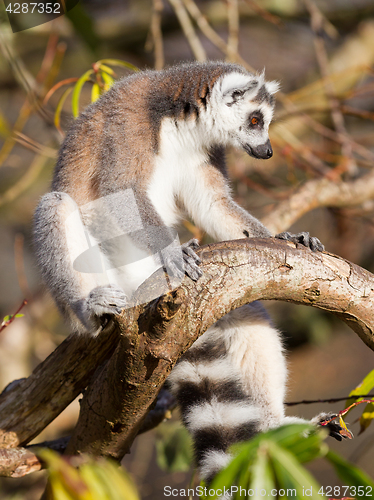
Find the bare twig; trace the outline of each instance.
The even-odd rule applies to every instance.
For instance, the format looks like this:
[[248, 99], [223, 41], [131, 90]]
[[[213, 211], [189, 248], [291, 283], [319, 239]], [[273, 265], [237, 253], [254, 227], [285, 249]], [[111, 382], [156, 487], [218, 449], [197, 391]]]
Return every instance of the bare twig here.
[[358, 206], [366, 201], [374, 198], [374, 172], [372, 171], [354, 181], [340, 182], [335, 182], [326, 178], [313, 180], [309, 181], [298, 189], [290, 198], [279, 203], [271, 213], [271, 215], [264, 217], [262, 221], [268, 229], [275, 234], [286, 230], [304, 214], [315, 208], [322, 207], [337, 207]]
[[345, 169], [352, 175], [357, 171], [357, 166], [354, 160], [352, 152], [352, 146], [345, 126], [344, 117], [340, 109], [340, 104], [335, 92], [334, 87], [330, 78], [328, 66], [329, 62], [323, 38], [323, 33], [325, 26], [325, 21], [320, 11], [313, 0], [303, 0], [311, 16], [311, 24], [314, 34], [314, 42], [317, 60], [322, 76], [326, 82], [325, 87], [327, 96], [331, 110], [331, 116], [334, 124], [335, 130], [339, 133], [342, 138], [342, 154], [346, 161]]
[[57, 150], [53, 148], [50, 148], [39, 143], [33, 139], [20, 132], [15, 131], [14, 134], [16, 142], [33, 151], [41, 155], [51, 158], [55, 159], [57, 155]]
[[13, 315], [10, 315], [8, 319], [3, 321], [0, 325], [0, 332], [2, 331], [8, 326], [15, 320], [17, 316], [25, 305], [27, 304], [27, 300], [24, 300], [17, 310]]
[[[57, 40], [54, 35], [51, 35], [48, 43], [41, 67], [35, 80], [32, 81], [32, 85], [26, 83], [23, 85], [27, 93], [27, 96], [22, 106], [16, 121], [11, 135], [7, 137], [0, 151], [0, 168], [10, 154], [17, 141], [16, 134], [22, 131], [32, 112], [36, 110], [47, 123], [50, 124], [50, 118], [39, 101], [37, 93], [37, 84], [44, 80], [43, 90], [40, 92], [41, 98], [46, 91], [47, 85], [52, 84], [60, 65], [64, 53], [66, 49], [66, 44], [57, 44]], [[10, 50], [6, 38], [0, 32], [0, 44], [3, 50], [7, 55], [9, 62], [16, 61], [18, 65], [21, 64], [19, 58], [15, 58], [14, 54]], [[26, 75], [22, 68], [19, 70], [21, 75]], [[13, 65], [14, 71], [17, 71], [18, 66]], [[23, 77], [27, 80], [26, 76]]]
[[365, 403], [367, 404], [374, 403], [374, 400], [368, 399], [362, 399], [364, 400], [357, 401], [352, 404], [348, 407], [340, 411], [336, 417], [336, 415], [320, 423], [320, 425], [325, 426], [332, 422], [334, 420], [338, 417], [342, 417], [345, 415], [355, 407], [356, 407], [361, 404]]
[[[11, 68], [16, 79], [21, 86], [28, 95], [33, 93], [37, 91], [37, 85], [36, 81], [32, 75], [26, 68], [20, 58], [16, 56], [10, 43], [9, 43], [8, 33], [3, 24], [1, 31], [0, 32], [0, 48], [2, 53], [4, 57], [7, 61]], [[10, 29], [9, 34], [11, 34]]]
[[[277, 116], [277, 121], [281, 121], [285, 118], [289, 118], [295, 116], [299, 116], [302, 121], [310, 128], [322, 136], [342, 145], [345, 141], [349, 140], [354, 151], [362, 157], [372, 162], [374, 161], [374, 153], [368, 148], [358, 143], [350, 136], [344, 136], [334, 130], [327, 127], [317, 120], [313, 119], [308, 113], [324, 113], [330, 108], [325, 106], [319, 107], [314, 106], [309, 109], [302, 108], [302, 110], [290, 103], [285, 104], [285, 111]], [[366, 119], [370, 119], [374, 120], [374, 113], [364, 110], [360, 110], [346, 106], [340, 106], [341, 111], [346, 114], [351, 114]], [[295, 111], [290, 111], [292, 107]]]
[[228, 28], [227, 56], [228, 61], [236, 62], [238, 58], [239, 32], [239, 17], [238, 0], [226, 0], [227, 6]]
[[297, 153], [303, 160], [305, 160], [315, 173], [317, 173], [321, 175], [325, 175], [329, 173], [329, 170], [324, 162], [319, 159], [300, 139], [287, 128], [282, 128], [282, 134], [281, 138], [283, 142], [291, 147], [293, 152]]
[[164, 66], [165, 62], [163, 44], [163, 40], [161, 27], [162, 13], [164, 7], [162, 0], [153, 0], [153, 9], [151, 21], [151, 32], [153, 47], [154, 49], [155, 67], [156, 70], [161, 70]]
[[168, 0], [172, 6], [177, 16], [184, 33], [188, 41], [192, 51], [197, 61], [204, 61], [207, 59], [205, 50], [196, 34], [195, 30], [186, 10], [181, 0]]
[[278, 26], [282, 26], [282, 21], [280, 17], [275, 15], [271, 13], [265, 9], [254, 0], [245, 0], [248, 5], [250, 6], [253, 11], [267, 21]]
[[[229, 55], [229, 51], [227, 43], [222, 39], [210, 25], [207, 20], [193, 0], [182, 0], [191, 17], [194, 19], [201, 31], [206, 37], [212, 43], [227, 56]], [[256, 71], [237, 53], [237, 62], [239, 63], [249, 71], [256, 73]]]
[[345, 401], [352, 398], [352, 399], [367, 398], [374, 398], [374, 394], [366, 394], [364, 395], [359, 395], [349, 396], [337, 398], [324, 399], [310, 400], [304, 400], [292, 402], [285, 402], [285, 405], [290, 406], [305, 404], [328, 403], [333, 403], [338, 402]]
[[0, 207], [15, 200], [21, 194], [30, 187], [39, 175], [44, 167], [48, 159], [47, 157], [40, 156], [36, 156], [24, 175], [12, 186], [4, 193], [0, 195]]

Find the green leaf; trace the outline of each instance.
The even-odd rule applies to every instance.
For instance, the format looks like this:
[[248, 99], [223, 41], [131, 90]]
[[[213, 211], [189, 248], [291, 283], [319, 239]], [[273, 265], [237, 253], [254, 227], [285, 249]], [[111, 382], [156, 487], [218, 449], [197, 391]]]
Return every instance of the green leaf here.
[[374, 418], [374, 403], [368, 403], [365, 407], [363, 412], [360, 418], [360, 434], [366, 430], [369, 426]]
[[96, 462], [91, 459], [84, 463], [77, 469], [73, 467], [56, 453], [50, 450], [42, 449], [37, 454], [46, 462], [50, 480], [50, 487], [52, 491], [54, 500], [140, 500], [135, 486], [126, 471], [110, 460], [102, 459]]
[[[369, 393], [374, 387], [374, 370], [372, 370], [355, 389], [350, 392], [349, 396], [360, 395], [364, 395]], [[346, 407], [350, 406], [352, 404], [357, 401], [359, 401], [364, 398], [351, 398], [346, 401]]]
[[[269, 448], [273, 467], [276, 474], [277, 484], [278, 489], [291, 490], [293, 491], [292, 498], [301, 500], [305, 500], [305, 491], [309, 490], [311, 494], [308, 498], [316, 500], [321, 500], [320, 496], [318, 495], [319, 485], [307, 470], [303, 467], [302, 467], [293, 454], [283, 448], [276, 443], [272, 442]], [[296, 490], [296, 496], [294, 493]]]
[[331, 450], [330, 449], [326, 456], [327, 460], [332, 464], [335, 469], [338, 476], [342, 479], [344, 483], [348, 483], [349, 485], [354, 486], [373, 487], [372, 492], [374, 492], [374, 483], [372, 479], [364, 472], [353, 464], [351, 464]]
[[92, 87], [91, 94], [91, 101], [92, 103], [96, 101], [100, 96], [101, 95], [100, 86], [96, 83], [94, 83]]
[[170, 472], [182, 471], [187, 471], [190, 469], [193, 459], [192, 445], [190, 436], [186, 429], [179, 424], [169, 423], [159, 428], [156, 441], [157, 463], [161, 469]]
[[109, 74], [110, 75], [114, 76], [114, 70], [108, 66], [104, 64], [100, 63], [99, 66], [100, 70], [101, 70]]
[[101, 75], [105, 83], [105, 91], [109, 90], [109, 88], [113, 85], [115, 81], [113, 77], [109, 75], [104, 71], [103, 72], [102, 70]]
[[117, 59], [103, 59], [96, 62], [98, 63], [96, 64], [101, 65], [102, 63], [107, 64], [113, 66], [124, 67], [131, 70], [135, 71], [139, 71], [139, 68], [138, 68], [130, 63]]
[[91, 494], [95, 494], [94, 498], [100, 498], [100, 500], [112, 500], [109, 492], [106, 486], [106, 477], [104, 481], [96, 472], [95, 467], [91, 464], [85, 464], [80, 467], [80, 474], [82, 478], [85, 482], [89, 489]]
[[[307, 480], [306, 485], [314, 491], [317, 484], [305, 469], [299, 463], [306, 462], [326, 454], [328, 449], [323, 440], [327, 435], [325, 431], [316, 429], [310, 424], [293, 424], [280, 427], [258, 435], [249, 441], [232, 446], [231, 451], [234, 457], [230, 464], [214, 478], [211, 487], [215, 491], [235, 485], [247, 489], [253, 489], [253, 484], [257, 484], [257, 495], [261, 481], [265, 484], [261, 489], [266, 489], [278, 483], [278, 475], [274, 476], [272, 468], [275, 468], [274, 461], [277, 465], [279, 474], [283, 477], [285, 486], [292, 484], [294, 489], [300, 488], [300, 481]], [[288, 458], [288, 462], [292, 462], [288, 469], [283, 470], [278, 463], [279, 457], [283, 452]], [[277, 447], [275, 452], [282, 450], [276, 455], [272, 454], [273, 446]], [[292, 467], [296, 464], [295, 470], [296, 478], [292, 476]], [[257, 481], [258, 473], [262, 479]], [[302, 489], [298, 497], [302, 498]]]
[[74, 88], [72, 98], [72, 110], [74, 118], [77, 118], [79, 114], [79, 100], [81, 91], [84, 84], [85, 83], [89, 80], [93, 72], [92, 68], [91, 70], [86, 71], [79, 79], [75, 85]]
[[[263, 443], [258, 450], [258, 454], [256, 459], [252, 467], [252, 480], [246, 488], [247, 490], [251, 489], [256, 493], [250, 498], [256, 500], [264, 500], [260, 493], [263, 488], [266, 491], [268, 495], [276, 486], [274, 475], [269, 459], [269, 450], [267, 443]], [[239, 480], [239, 484], [242, 484], [241, 480]]]
[[58, 102], [54, 116], [54, 123], [57, 129], [62, 133], [62, 132], [60, 124], [60, 119], [63, 106], [66, 99], [72, 90], [71, 86], [64, 91], [64, 92]]
[[57, 454], [57, 453], [47, 449], [43, 449], [38, 454], [47, 464], [50, 475], [50, 486], [54, 496], [52, 497], [61, 500], [69, 499], [73, 500], [92, 500], [89, 490], [83, 479], [80, 476], [79, 472]]
[[[91, 466], [98, 478], [107, 489], [110, 500], [140, 500], [136, 489], [132, 481], [129, 476], [123, 468], [119, 467], [109, 460], [101, 460], [96, 463], [92, 463]], [[94, 496], [93, 499], [101, 500], [101, 498]]]

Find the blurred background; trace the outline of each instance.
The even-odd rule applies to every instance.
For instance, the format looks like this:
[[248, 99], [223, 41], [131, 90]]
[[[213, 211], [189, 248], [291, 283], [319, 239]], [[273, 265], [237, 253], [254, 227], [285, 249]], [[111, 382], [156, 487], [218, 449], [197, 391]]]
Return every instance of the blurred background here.
[[[73, 120], [71, 94], [65, 93], [87, 70], [94, 69], [80, 95], [80, 110], [93, 99], [93, 82], [99, 81], [98, 93], [105, 91], [112, 81], [132, 71], [117, 64], [108, 64], [112, 71], [101, 82], [95, 64], [100, 59], [123, 60], [141, 69], [158, 68], [189, 60], [224, 59], [239, 62], [254, 71], [266, 70], [266, 79], [277, 79], [281, 85], [275, 118], [270, 133], [275, 157], [265, 162], [251, 158], [241, 151], [228, 150], [229, 169], [236, 200], [265, 223], [274, 233], [290, 229], [294, 232], [307, 230], [323, 242], [326, 249], [374, 272], [374, 0], [106, 0], [82, 0], [66, 14], [48, 22], [44, 14], [21, 13], [10, 16], [11, 26], [5, 11], [10, 2], [0, 5], [0, 319], [17, 311], [25, 298], [29, 302], [21, 311], [24, 315], [0, 332], [0, 390], [14, 379], [26, 377], [69, 333], [51, 299], [43, 287], [35, 263], [32, 244], [32, 215], [39, 199], [49, 188], [57, 151], [67, 129]], [[345, 325], [332, 316], [311, 308], [282, 303], [268, 303], [269, 309], [284, 335], [290, 368], [288, 401], [346, 397], [374, 367], [374, 353]], [[188, 438], [178, 423], [178, 414], [174, 411], [173, 418], [156, 429], [137, 438], [124, 464], [137, 483], [142, 499], [153, 500], [162, 499], [164, 486], [189, 487], [192, 476]], [[370, 427], [352, 441], [342, 443], [328, 442], [332, 447], [374, 476], [374, 430]], [[20, 480], [0, 478], [0, 498], [6, 500], [36, 500], [44, 489], [45, 472], [37, 472]], [[38, 437], [38, 441], [68, 435], [76, 422], [79, 406], [76, 400]], [[310, 418], [321, 411], [337, 411], [345, 408], [343, 403], [293, 406], [288, 413]], [[322, 459], [308, 465], [322, 485], [336, 485], [340, 482]], [[210, 240], [188, 220], [181, 230], [181, 238], [187, 240], [193, 234], [206, 244]], [[361, 406], [349, 415], [350, 428], [357, 434]]]

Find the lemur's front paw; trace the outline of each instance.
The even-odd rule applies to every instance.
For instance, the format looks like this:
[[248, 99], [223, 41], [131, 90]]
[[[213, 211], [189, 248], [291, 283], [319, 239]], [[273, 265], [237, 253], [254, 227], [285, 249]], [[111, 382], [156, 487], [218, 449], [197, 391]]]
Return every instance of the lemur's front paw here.
[[199, 248], [199, 244], [197, 239], [192, 239], [187, 242], [181, 245], [183, 257], [185, 272], [192, 280], [197, 281], [203, 274], [202, 270], [198, 267], [201, 263], [201, 259], [194, 251]]
[[86, 300], [87, 309], [94, 315], [99, 317], [105, 314], [112, 314], [110, 315], [120, 314], [122, 310], [127, 306], [128, 302], [127, 296], [121, 288], [114, 285], [110, 285], [104, 286], [97, 287], [91, 291]]
[[276, 235], [275, 238], [286, 240], [295, 243], [299, 243], [305, 246], [315, 252], [324, 250], [324, 246], [317, 237], [311, 237], [308, 232], [303, 232], [295, 234], [288, 232], [283, 232]]
[[353, 439], [353, 433], [342, 426], [334, 420], [338, 417], [338, 414], [332, 413], [322, 413], [313, 418], [312, 422], [325, 428], [329, 431], [329, 435], [339, 441], [342, 441], [344, 437], [344, 439]]
[[194, 282], [202, 276], [202, 272], [198, 266], [201, 262], [201, 260], [194, 250], [196, 250], [199, 246], [197, 239], [192, 239], [178, 247], [168, 248], [167, 252], [163, 252], [163, 266], [166, 272], [179, 280], [183, 280], [186, 273]]

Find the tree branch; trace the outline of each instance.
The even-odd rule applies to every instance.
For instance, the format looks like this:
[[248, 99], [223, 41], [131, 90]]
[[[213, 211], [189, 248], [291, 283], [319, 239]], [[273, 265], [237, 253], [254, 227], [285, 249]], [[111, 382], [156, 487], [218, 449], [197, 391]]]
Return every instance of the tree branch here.
[[313, 253], [307, 250], [279, 240], [255, 239], [219, 243], [204, 247], [199, 251], [203, 261], [203, 276], [196, 284], [186, 278], [180, 288], [150, 304], [127, 311], [117, 321], [122, 335], [113, 356], [91, 382], [82, 400], [80, 417], [67, 449], [68, 454], [85, 453], [109, 456], [119, 460], [128, 451], [149, 408], [176, 361], [197, 338], [216, 321], [231, 310], [256, 299], [276, 299], [311, 305], [332, 312], [340, 317], [353, 328], [368, 346], [374, 349], [374, 320], [372, 316], [372, 308], [374, 304], [374, 276], [357, 266], [330, 254]]
[[32, 374], [27, 379], [23, 379], [18, 383], [13, 383], [9, 389], [5, 389], [0, 395], [0, 448], [11, 448], [27, 444], [35, 437], [75, 399], [84, 389], [98, 366], [111, 355], [117, 342], [119, 333], [112, 328], [95, 339], [88, 336], [80, 336], [75, 333], [71, 334], [49, 357], [36, 367]]
[[[95, 338], [71, 335], [26, 379], [14, 384], [0, 395], [0, 440], [2, 448], [14, 448], [30, 441], [88, 385], [82, 401], [79, 421], [67, 448], [68, 453], [88, 453], [113, 457], [119, 459], [128, 451], [163, 383], [176, 361], [197, 338], [216, 321], [231, 310], [249, 302], [260, 299], [284, 300], [309, 305], [332, 312], [344, 320], [370, 348], [374, 350], [374, 276], [367, 271], [338, 257], [325, 253], [315, 253], [288, 242], [272, 239], [253, 239], [219, 243], [202, 247], [199, 251], [203, 261], [203, 276], [196, 284], [186, 277], [179, 288], [148, 304], [142, 304], [125, 311], [114, 320], [114, 326]], [[139, 291], [138, 298], [140, 303], [142, 291], [156, 288], [165, 281], [161, 270], [150, 278]]]
[[335, 182], [326, 178], [311, 180], [304, 184], [293, 194], [288, 199], [281, 202], [272, 210], [271, 214], [262, 219], [263, 224], [272, 232], [276, 234], [287, 229], [302, 216], [306, 213], [316, 208], [323, 207], [347, 207], [358, 206], [367, 201], [374, 199], [374, 172], [371, 172], [353, 181], [341, 182]]

